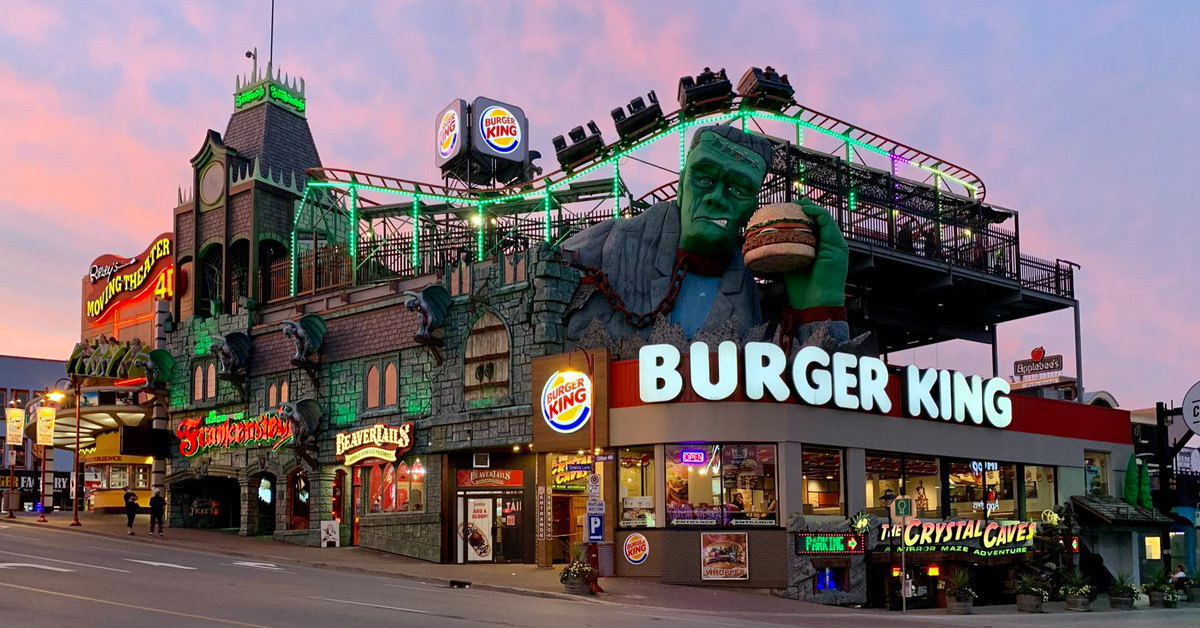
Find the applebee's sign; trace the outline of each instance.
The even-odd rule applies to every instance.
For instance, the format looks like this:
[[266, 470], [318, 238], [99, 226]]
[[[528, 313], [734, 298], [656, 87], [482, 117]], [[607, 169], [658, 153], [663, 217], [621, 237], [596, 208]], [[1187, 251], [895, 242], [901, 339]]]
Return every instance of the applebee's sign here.
[[337, 433], [335, 441], [335, 454], [338, 462], [347, 465], [351, 465], [367, 459], [394, 462], [398, 456], [411, 449], [414, 423], [409, 420], [398, 426], [379, 424], [364, 428]]
[[[1002, 378], [985, 379], [944, 369], [922, 369], [909, 365], [902, 370], [903, 399], [892, 399], [887, 388], [889, 373], [887, 365], [880, 359], [844, 353], [829, 353], [815, 346], [804, 347], [790, 359], [778, 345], [754, 341], [740, 348], [727, 340], [717, 347], [714, 374], [707, 342], [692, 342], [686, 367], [689, 371], [688, 384], [696, 395], [711, 402], [730, 398], [741, 384], [748, 399], [759, 400], [769, 396], [780, 403], [796, 397], [806, 405], [819, 406], [832, 405], [840, 409], [890, 413], [894, 405], [899, 405], [906, 416], [1004, 428], [1012, 422], [1009, 382]], [[684, 379], [681, 373], [682, 353], [672, 345], [645, 345], [639, 352], [639, 396], [644, 403], [671, 402], [683, 392]]]

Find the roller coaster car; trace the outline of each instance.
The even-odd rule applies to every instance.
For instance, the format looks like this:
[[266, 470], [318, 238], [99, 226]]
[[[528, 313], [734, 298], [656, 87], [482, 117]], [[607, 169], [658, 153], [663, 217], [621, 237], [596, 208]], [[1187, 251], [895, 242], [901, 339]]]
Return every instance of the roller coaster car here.
[[588, 132], [585, 132], [582, 126], [577, 126], [570, 130], [568, 135], [572, 143], [568, 145], [562, 135], [556, 136], [552, 139], [552, 144], [555, 148], [557, 160], [564, 171], [571, 171], [578, 165], [592, 159], [603, 152], [604, 144], [598, 125], [593, 120], [587, 123]]
[[737, 88], [738, 93], [742, 98], [742, 107], [775, 111], [781, 111], [788, 106], [794, 104], [793, 96], [795, 92], [786, 75], [779, 75], [770, 65], [763, 69], [752, 67], [745, 72], [739, 81]]
[[727, 76], [724, 68], [714, 74], [709, 67], [705, 67], [703, 72], [695, 77], [685, 76], [680, 78], [678, 90], [678, 102], [685, 115], [692, 117], [698, 116], [722, 110], [728, 108], [734, 98], [732, 85]]
[[616, 107], [610, 112], [619, 136], [622, 141], [634, 141], [649, 134], [666, 122], [655, 91], [650, 91], [647, 96], [650, 102], [648, 106], [640, 95], [629, 102], [626, 108]]

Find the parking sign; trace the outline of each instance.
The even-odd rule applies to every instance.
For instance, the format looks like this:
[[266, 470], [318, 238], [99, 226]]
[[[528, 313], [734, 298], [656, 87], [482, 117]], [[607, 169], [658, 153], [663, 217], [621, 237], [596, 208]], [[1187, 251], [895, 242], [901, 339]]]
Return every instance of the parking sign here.
[[587, 517], [587, 526], [588, 542], [602, 542], [604, 539], [604, 515], [590, 514]]

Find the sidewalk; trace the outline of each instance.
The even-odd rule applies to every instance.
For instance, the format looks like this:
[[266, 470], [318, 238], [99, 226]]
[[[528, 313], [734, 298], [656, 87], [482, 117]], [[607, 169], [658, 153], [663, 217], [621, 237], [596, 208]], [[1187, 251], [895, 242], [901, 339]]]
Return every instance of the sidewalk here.
[[82, 527], [70, 528], [71, 513], [56, 512], [48, 516], [48, 523], [36, 523], [36, 513], [17, 513], [17, 520], [0, 518], [0, 525], [13, 523], [124, 539], [138, 542], [207, 551], [272, 562], [289, 562], [334, 569], [366, 572], [445, 584], [452, 579], [470, 581], [473, 587], [523, 594], [591, 602], [727, 613], [762, 613], [769, 614], [863, 612], [867, 611], [838, 608], [775, 597], [765, 590], [681, 586], [631, 578], [605, 578], [600, 581], [605, 593], [589, 596], [567, 595], [558, 581], [558, 569], [540, 569], [532, 565], [514, 564], [454, 565], [432, 563], [363, 548], [323, 549], [276, 541], [269, 537], [242, 537], [231, 531], [216, 531], [187, 528], [167, 528], [164, 537], [148, 537], [149, 515], [138, 515], [134, 526], [135, 536], [126, 536], [125, 515], [80, 514]]

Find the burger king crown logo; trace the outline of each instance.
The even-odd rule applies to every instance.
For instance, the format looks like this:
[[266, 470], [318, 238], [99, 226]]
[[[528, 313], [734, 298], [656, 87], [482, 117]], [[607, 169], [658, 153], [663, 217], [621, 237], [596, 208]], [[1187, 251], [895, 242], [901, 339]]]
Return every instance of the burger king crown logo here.
[[459, 124], [457, 112], [453, 110], [445, 111], [438, 124], [437, 137], [438, 150], [439, 154], [442, 158], [450, 157], [458, 143], [459, 133]]
[[522, 131], [515, 115], [505, 107], [499, 106], [490, 106], [483, 111], [479, 119], [479, 133], [488, 146], [501, 153], [509, 153], [515, 151], [520, 145]]
[[542, 392], [541, 401], [543, 416], [547, 424], [554, 430], [561, 433], [573, 433], [588, 422], [592, 409], [592, 383], [586, 374], [576, 371], [557, 371], [548, 378]]
[[634, 533], [627, 537], [623, 545], [624, 556], [630, 563], [635, 565], [643, 563], [648, 558], [649, 552], [649, 544], [647, 538], [643, 535], [639, 533]]

